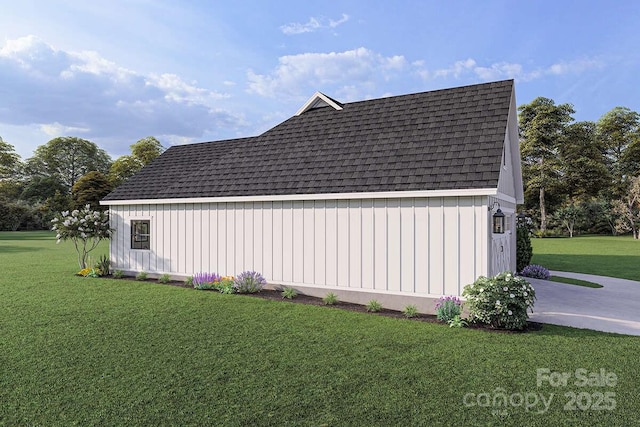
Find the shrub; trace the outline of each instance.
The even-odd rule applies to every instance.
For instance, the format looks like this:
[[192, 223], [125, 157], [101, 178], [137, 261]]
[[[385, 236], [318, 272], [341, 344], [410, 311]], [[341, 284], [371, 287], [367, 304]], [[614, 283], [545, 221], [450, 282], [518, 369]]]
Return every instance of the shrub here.
[[462, 319], [460, 315], [456, 315], [455, 317], [448, 322], [449, 326], [449, 327], [456, 328], [461, 328], [467, 326], [467, 324], [466, 320]]
[[531, 242], [529, 229], [527, 225], [519, 222], [516, 233], [516, 265], [517, 271], [521, 271], [524, 268], [530, 263], [533, 253]]
[[295, 289], [289, 287], [285, 287], [282, 292], [282, 296], [283, 298], [292, 299], [296, 297], [298, 295]]
[[520, 277], [515, 276], [510, 272], [503, 272], [492, 278], [480, 277], [472, 284], [465, 286], [462, 296], [467, 298], [465, 306], [469, 308], [471, 321], [482, 323], [495, 328], [510, 329], [523, 329], [526, 325], [528, 317], [527, 309], [533, 309], [535, 297], [535, 290], [527, 281]]
[[462, 303], [460, 299], [454, 296], [448, 296], [444, 297], [440, 297], [438, 301], [435, 306], [437, 319], [448, 324], [455, 316], [459, 316], [461, 313], [461, 307]]
[[329, 292], [323, 297], [323, 301], [325, 304], [326, 305], [334, 305], [338, 302], [338, 298], [337, 295], [331, 292]]
[[413, 305], [407, 305], [403, 310], [403, 315], [407, 318], [412, 318], [417, 316], [418, 312], [417, 306]]
[[265, 279], [260, 273], [253, 271], [247, 271], [240, 273], [234, 281], [235, 285], [236, 292], [241, 293], [253, 293], [260, 292], [266, 283]]
[[550, 279], [551, 275], [548, 269], [542, 266], [533, 264], [535, 265], [528, 265], [520, 271], [520, 276], [526, 277], [546, 280]]
[[236, 290], [233, 276], [224, 276], [219, 281], [215, 283], [214, 288], [218, 290], [220, 293], [227, 294], [232, 294], [236, 292]]
[[109, 257], [103, 254], [99, 257], [97, 262], [95, 264], [95, 268], [103, 275], [108, 275], [110, 272], [110, 261]]
[[124, 277], [124, 273], [123, 271], [118, 269], [113, 272], [113, 277], [116, 279], [120, 279]]
[[158, 278], [158, 280], [159, 282], [165, 284], [169, 283], [171, 280], [171, 276], [167, 273], [163, 274]]
[[148, 276], [148, 275], [146, 272], [142, 271], [138, 273], [135, 278], [137, 279], [135, 280], [142, 281], [147, 280]]
[[188, 286], [193, 286], [193, 282], [194, 278], [193, 276], [190, 276], [186, 278], [185, 283]]
[[376, 300], [371, 300], [367, 303], [366, 308], [366, 310], [369, 312], [378, 312], [382, 309], [382, 305]]

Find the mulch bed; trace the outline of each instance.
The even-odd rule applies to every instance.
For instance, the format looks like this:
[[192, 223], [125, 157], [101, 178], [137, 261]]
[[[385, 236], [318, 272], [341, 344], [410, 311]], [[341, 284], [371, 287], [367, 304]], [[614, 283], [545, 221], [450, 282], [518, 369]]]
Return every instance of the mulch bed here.
[[[289, 303], [294, 303], [321, 306], [329, 308], [334, 308], [388, 317], [405, 319], [411, 321], [419, 321], [439, 324], [445, 327], [449, 326], [439, 321], [435, 315], [419, 313], [414, 317], [407, 319], [402, 312], [383, 308], [379, 312], [371, 313], [367, 311], [366, 306], [358, 304], [340, 301], [333, 305], [327, 306], [321, 298], [302, 294], [298, 294], [295, 298], [291, 299], [283, 298], [280, 290], [264, 289], [258, 293], [248, 294], [244, 294], [246, 296]], [[536, 322], [528, 322], [526, 328], [522, 330], [508, 330], [492, 328], [482, 324], [468, 324], [466, 328], [502, 333], [523, 333], [533, 331], [539, 331], [543, 329], [543, 324]], [[188, 285], [183, 281], [171, 281], [163, 284], [174, 286], [192, 289], [192, 286]], [[161, 283], [154, 279], [146, 279], [143, 281], [152, 282]], [[202, 292], [217, 292], [214, 290], [205, 290]]]

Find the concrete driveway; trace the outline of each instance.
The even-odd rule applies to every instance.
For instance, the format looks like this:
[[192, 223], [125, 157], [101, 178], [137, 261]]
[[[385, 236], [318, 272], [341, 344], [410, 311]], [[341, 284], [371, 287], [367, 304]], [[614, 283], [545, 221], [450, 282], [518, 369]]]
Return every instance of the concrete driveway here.
[[527, 278], [536, 291], [537, 298], [534, 307], [534, 313], [529, 315], [531, 321], [616, 333], [640, 336], [640, 282], [585, 274], [553, 271], [551, 275], [581, 279], [601, 284], [604, 288], [591, 288], [549, 281]]

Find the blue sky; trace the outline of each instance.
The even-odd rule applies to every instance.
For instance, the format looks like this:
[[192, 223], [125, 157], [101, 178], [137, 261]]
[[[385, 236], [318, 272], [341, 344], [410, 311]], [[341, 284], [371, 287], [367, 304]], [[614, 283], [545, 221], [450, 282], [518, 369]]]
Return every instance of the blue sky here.
[[256, 135], [289, 118], [316, 90], [345, 102], [514, 78], [518, 106], [540, 96], [574, 104], [576, 120], [595, 120], [615, 106], [625, 106], [640, 112], [640, 1], [601, 1], [581, 0], [491, 1], [305, 1], [35, 0], [0, 0], [0, 137], [14, 145], [23, 159], [31, 156], [35, 148], [58, 136], [78, 136], [95, 142], [114, 157], [129, 153], [129, 145], [151, 134], [167, 145]]

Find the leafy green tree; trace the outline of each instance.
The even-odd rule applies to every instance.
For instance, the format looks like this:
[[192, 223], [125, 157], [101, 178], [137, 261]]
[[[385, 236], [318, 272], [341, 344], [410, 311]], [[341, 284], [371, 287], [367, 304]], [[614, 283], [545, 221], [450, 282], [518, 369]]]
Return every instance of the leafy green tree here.
[[105, 175], [97, 171], [91, 171], [78, 179], [72, 188], [72, 196], [74, 208], [78, 209], [88, 204], [93, 210], [103, 210], [99, 203], [99, 201], [112, 191], [113, 188], [110, 182]]
[[122, 184], [161, 154], [165, 149], [155, 137], [150, 136], [139, 140], [130, 146], [132, 154], [120, 156], [111, 166], [108, 177], [114, 188]]
[[607, 234], [616, 235], [617, 233], [615, 226], [617, 217], [617, 215], [612, 208], [612, 202], [609, 198], [601, 197], [592, 201], [583, 202], [585, 232], [596, 234]]
[[0, 230], [5, 231], [14, 231], [18, 230], [22, 222], [26, 219], [29, 214], [29, 208], [24, 203], [0, 200]]
[[33, 203], [42, 203], [57, 192], [66, 192], [65, 186], [56, 178], [49, 176], [34, 176], [27, 181], [20, 195], [20, 199]]
[[0, 179], [0, 200], [14, 201], [19, 199], [22, 192], [24, 186], [22, 182], [15, 179]]
[[43, 218], [49, 226], [51, 220], [59, 213], [64, 211], [68, 211], [72, 209], [72, 200], [70, 195], [65, 192], [57, 190], [54, 195], [46, 199], [44, 203], [40, 208]]
[[133, 157], [141, 162], [143, 166], [147, 165], [160, 155], [164, 151], [164, 147], [162, 145], [156, 138], [152, 136], [148, 136], [139, 140], [134, 144], [130, 146]]
[[640, 151], [640, 115], [626, 107], [615, 107], [600, 118], [597, 123], [597, 136], [604, 149], [609, 170], [613, 179], [613, 185], [612, 192], [614, 197], [618, 198], [624, 195], [628, 177], [637, 176], [640, 172], [638, 155]]
[[63, 185], [68, 193], [78, 179], [90, 171], [98, 171], [104, 174], [108, 173], [111, 163], [111, 157], [94, 143], [77, 137], [58, 137], [36, 148], [33, 156], [27, 160], [27, 171], [32, 177], [43, 176], [57, 179]]
[[525, 186], [537, 192], [540, 217], [540, 230], [544, 233], [547, 227], [547, 211], [546, 192], [551, 189], [557, 189], [560, 185], [560, 181], [562, 165], [560, 160], [559, 149], [564, 140], [566, 127], [573, 120], [572, 115], [575, 111], [570, 104], [556, 105], [554, 101], [548, 98], [538, 97], [528, 104], [519, 106], [520, 145]]
[[108, 178], [114, 188], [117, 187], [134, 175], [143, 167], [141, 163], [131, 155], [123, 155], [116, 159], [111, 166], [108, 176]]
[[628, 180], [628, 177], [639, 176], [640, 174], [640, 131], [636, 134], [632, 135], [631, 141], [623, 153], [620, 162], [621, 163], [620, 167], [624, 180]]
[[6, 142], [0, 137], [0, 179], [17, 178], [22, 167], [21, 157], [15, 152], [15, 147], [12, 145]]
[[570, 202], [564, 206], [554, 212], [554, 218], [568, 231], [570, 239], [573, 237], [576, 225], [580, 223], [584, 217], [584, 211], [582, 207], [574, 202]]
[[571, 124], [565, 128], [565, 136], [562, 143], [559, 147], [562, 179], [561, 180], [565, 195], [574, 200], [585, 201], [595, 198], [610, 185], [611, 178], [604, 153], [604, 149], [596, 136], [596, 123], [585, 121]]

